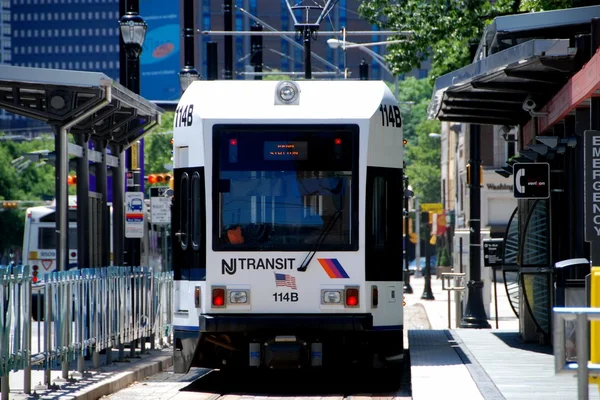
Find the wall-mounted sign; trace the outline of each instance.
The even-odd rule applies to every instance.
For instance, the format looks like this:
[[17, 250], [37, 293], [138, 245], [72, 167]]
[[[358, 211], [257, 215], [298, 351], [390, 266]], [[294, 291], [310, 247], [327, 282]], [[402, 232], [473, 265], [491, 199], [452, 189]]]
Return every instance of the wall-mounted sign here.
[[584, 216], [585, 236], [585, 240], [589, 242], [600, 239], [600, 131], [585, 130], [584, 133], [584, 207], [585, 212]]
[[550, 168], [548, 163], [516, 163], [513, 165], [514, 181], [514, 197], [517, 198], [540, 199], [549, 198], [550, 192]]

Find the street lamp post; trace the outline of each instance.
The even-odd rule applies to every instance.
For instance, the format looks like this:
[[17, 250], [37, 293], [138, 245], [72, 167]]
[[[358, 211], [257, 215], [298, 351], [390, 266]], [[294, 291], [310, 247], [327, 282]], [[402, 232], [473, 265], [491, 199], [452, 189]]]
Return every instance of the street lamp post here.
[[[431, 260], [428, 243], [427, 242], [430, 234], [429, 225], [429, 212], [422, 212], [421, 215], [424, 219], [425, 232], [423, 236], [424, 236], [425, 240], [425, 274], [424, 278], [425, 282], [424, 289], [421, 299], [426, 300], [435, 300], [432, 290], [431, 283]], [[419, 236], [419, 241], [421, 239]]]
[[[137, 0], [129, 0], [127, 3], [127, 11], [121, 18], [119, 22], [121, 35], [126, 53], [126, 87], [136, 94], [140, 94], [140, 57], [147, 29], [147, 25], [143, 18], [138, 14], [139, 4]], [[141, 165], [140, 154], [143, 148], [143, 142], [139, 146], [135, 143], [126, 151], [127, 185], [127, 191], [143, 191], [143, 183], [141, 175]], [[132, 238], [127, 238], [125, 247], [127, 252], [124, 258], [125, 264], [130, 265], [140, 265], [140, 239]]]
[[[404, 174], [405, 185], [404, 196], [404, 233], [403, 237], [404, 239], [403, 248], [405, 268], [404, 275], [404, 293], [411, 294], [414, 292], [410, 283], [410, 274], [408, 256], [407, 249], [408, 239], [409, 205], [409, 198], [414, 194], [409, 189], [409, 178]], [[404, 169], [405, 172], [405, 166]]]
[[184, 66], [179, 73], [179, 79], [182, 92], [186, 90], [192, 82], [199, 79], [199, 73], [194, 67], [195, 62], [194, 29], [194, 0], [184, 0], [184, 25], [183, 29], [184, 43]]
[[471, 125], [469, 144], [470, 160], [470, 219], [469, 223], [470, 229], [469, 274], [469, 281], [467, 285], [467, 303], [461, 324], [461, 328], [492, 328], [488, 321], [483, 301], [483, 282], [481, 281], [480, 238], [480, 228], [481, 224], [480, 217], [481, 212], [480, 173], [480, 125]]

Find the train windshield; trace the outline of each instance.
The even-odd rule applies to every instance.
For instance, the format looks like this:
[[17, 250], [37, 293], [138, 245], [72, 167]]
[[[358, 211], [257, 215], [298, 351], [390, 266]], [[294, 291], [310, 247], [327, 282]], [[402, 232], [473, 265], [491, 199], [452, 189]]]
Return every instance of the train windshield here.
[[321, 250], [357, 250], [357, 231], [358, 219], [357, 198], [358, 128], [354, 126], [250, 126], [215, 126], [215, 177], [213, 189], [216, 194], [214, 212], [214, 250], [230, 250], [234, 248], [242, 250], [312, 250], [318, 242]]

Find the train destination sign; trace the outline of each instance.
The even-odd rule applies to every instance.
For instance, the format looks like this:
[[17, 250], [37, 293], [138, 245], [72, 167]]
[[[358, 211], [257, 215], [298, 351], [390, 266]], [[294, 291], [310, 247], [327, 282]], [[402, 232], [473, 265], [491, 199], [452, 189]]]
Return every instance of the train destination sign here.
[[264, 141], [264, 160], [307, 160], [308, 152], [308, 145], [306, 141], [286, 141], [282, 142], [274, 141]]
[[600, 239], [600, 131], [586, 130], [584, 134], [584, 207], [585, 212], [584, 216], [585, 234], [585, 240], [589, 242]]

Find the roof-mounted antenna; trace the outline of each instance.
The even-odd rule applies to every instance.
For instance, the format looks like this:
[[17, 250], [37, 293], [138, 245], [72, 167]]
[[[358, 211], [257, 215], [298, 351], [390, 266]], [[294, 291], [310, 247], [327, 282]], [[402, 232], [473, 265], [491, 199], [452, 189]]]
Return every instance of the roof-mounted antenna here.
[[[311, 54], [311, 39], [316, 40], [321, 21], [326, 17], [336, 4], [338, 0], [327, 0], [323, 6], [315, 3], [308, 4], [308, 1], [302, 0], [292, 5], [291, 0], [286, 0], [287, 7], [294, 22], [294, 26], [297, 32], [297, 37], [302, 39], [304, 44], [305, 70], [305, 79], [312, 79]], [[303, 18], [303, 22], [298, 22], [296, 16], [299, 12]]]

